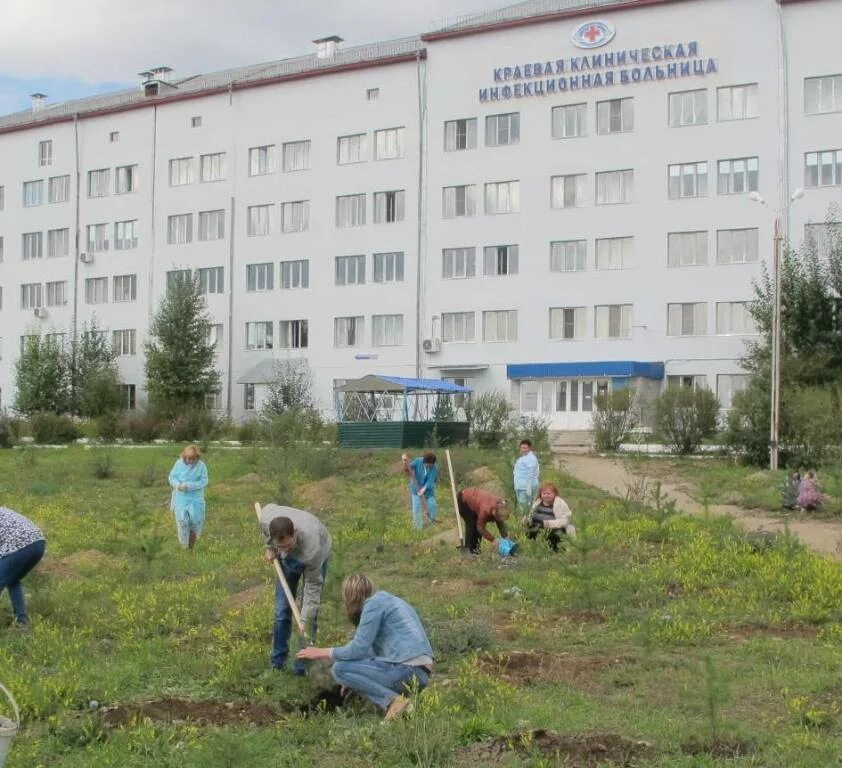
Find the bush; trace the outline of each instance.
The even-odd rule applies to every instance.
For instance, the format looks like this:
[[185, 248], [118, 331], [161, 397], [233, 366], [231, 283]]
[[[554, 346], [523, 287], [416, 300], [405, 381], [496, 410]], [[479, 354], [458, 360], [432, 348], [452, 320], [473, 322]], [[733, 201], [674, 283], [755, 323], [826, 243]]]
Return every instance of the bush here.
[[245, 444], [251, 444], [259, 441], [261, 437], [263, 429], [263, 425], [259, 419], [253, 418], [238, 424], [236, 435], [236, 439]]
[[684, 387], [669, 387], [655, 402], [655, 421], [657, 430], [664, 441], [676, 454], [685, 455], [694, 453], [701, 444], [703, 439], [716, 433], [717, 424], [716, 420], [719, 404], [714, 394], [706, 388], [692, 389]]
[[137, 413], [129, 418], [126, 423], [126, 434], [134, 443], [146, 443], [151, 442], [160, 436], [160, 425], [158, 421], [152, 414], [146, 413]]
[[523, 438], [531, 441], [533, 451], [537, 454], [550, 455], [549, 429], [549, 419], [538, 416], [522, 416], [516, 419], [510, 420], [509, 429], [509, 441], [519, 443]]
[[617, 449], [636, 422], [636, 413], [634, 408], [635, 394], [634, 390], [627, 388], [598, 395], [596, 399], [596, 408], [592, 415], [592, 428], [596, 450], [613, 451]]
[[30, 423], [34, 441], [39, 444], [64, 444], [72, 442], [79, 437], [79, 431], [76, 425], [70, 417], [47, 412], [42, 412], [32, 416]]
[[7, 448], [11, 448], [15, 442], [11, 420], [5, 416], [0, 416], [0, 449]]
[[494, 390], [478, 395], [473, 395], [467, 403], [465, 409], [471, 435], [474, 441], [481, 447], [498, 448], [505, 437], [509, 426], [511, 408], [508, 399], [504, 393], [498, 390]]
[[92, 473], [95, 479], [109, 479], [113, 477], [115, 473], [112, 454], [106, 452], [95, 455], [92, 464]]
[[123, 436], [123, 426], [120, 412], [115, 411], [108, 411], [99, 416], [96, 420], [96, 436], [100, 439], [107, 442], [112, 442]]
[[783, 446], [782, 457], [784, 465], [792, 467], [803, 466], [812, 467], [819, 466], [829, 459], [829, 450], [838, 443], [839, 435], [842, 430], [842, 418], [840, 418], [839, 391], [829, 387], [801, 387], [791, 391], [784, 392], [786, 409], [782, 416], [781, 442]]
[[203, 409], [190, 409], [172, 419], [170, 423], [168, 437], [177, 442], [205, 441], [213, 437], [217, 429], [216, 421], [212, 413]]

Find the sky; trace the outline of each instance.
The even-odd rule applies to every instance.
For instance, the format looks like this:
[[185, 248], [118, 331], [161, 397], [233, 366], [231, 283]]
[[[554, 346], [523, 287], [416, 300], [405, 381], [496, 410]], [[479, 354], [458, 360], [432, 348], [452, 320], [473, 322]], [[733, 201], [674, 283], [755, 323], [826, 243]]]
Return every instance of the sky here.
[[30, 108], [30, 93], [47, 93], [49, 104], [139, 85], [137, 73], [158, 65], [171, 66], [178, 77], [313, 53], [312, 39], [335, 34], [343, 37], [348, 46], [423, 33], [431, 29], [431, 24], [464, 14], [514, 4], [512, 0], [322, 0], [3, 0], [3, 22], [0, 26], [0, 115]]

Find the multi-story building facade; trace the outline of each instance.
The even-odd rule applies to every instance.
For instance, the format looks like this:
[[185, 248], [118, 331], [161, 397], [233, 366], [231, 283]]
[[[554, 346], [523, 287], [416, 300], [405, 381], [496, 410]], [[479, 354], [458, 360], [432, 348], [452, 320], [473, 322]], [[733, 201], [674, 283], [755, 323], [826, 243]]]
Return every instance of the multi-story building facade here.
[[149, 321], [172, 273], [187, 269], [198, 276], [214, 321], [223, 386], [213, 405], [239, 418], [256, 408], [273, 360], [305, 359], [313, 371], [319, 401], [329, 409], [334, 382], [373, 373], [452, 379], [478, 390], [506, 389], [521, 412], [544, 414], [557, 428], [586, 429], [597, 393], [630, 383], [649, 392], [672, 383], [713, 388], [725, 406], [746, 381], [738, 359], [755, 331], [747, 309], [753, 282], [771, 255], [775, 217], [796, 246], [808, 235], [821, 245], [834, 225], [824, 220], [842, 185], [842, 69], [833, 48], [842, 6], [832, 0], [614, 0], [578, 3], [540, 1], [463, 19], [420, 37], [343, 50], [331, 39], [320, 41], [319, 54], [179, 81], [162, 70], [146, 73], [142, 89], [0, 117], [2, 285], [0, 382], [3, 406], [13, 401], [14, 361], [28, 333], [78, 334], [93, 317], [112, 334], [130, 406], [143, 401], [143, 347]]

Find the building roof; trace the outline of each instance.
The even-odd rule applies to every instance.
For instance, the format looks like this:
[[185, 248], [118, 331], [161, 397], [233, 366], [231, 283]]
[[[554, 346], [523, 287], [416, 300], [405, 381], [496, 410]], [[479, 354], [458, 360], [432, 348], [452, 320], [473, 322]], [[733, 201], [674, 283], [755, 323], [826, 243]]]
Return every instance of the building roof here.
[[318, 58], [316, 53], [264, 63], [182, 78], [173, 78], [168, 81], [169, 86], [160, 96], [146, 97], [139, 83], [137, 88], [43, 106], [39, 111], [26, 110], [0, 117], [0, 132], [66, 120], [71, 120], [76, 116], [89, 116], [164, 103], [215, 93], [264, 85], [284, 80], [301, 78], [331, 72], [397, 62], [423, 55], [423, 44], [418, 36], [345, 48], [338, 48], [334, 56], [327, 58]]
[[390, 392], [402, 393], [419, 392], [466, 393], [473, 392], [469, 388], [436, 379], [421, 379], [376, 375], [368, 375], [358, 379], [350, 380], [334, 389], [338, 392], [373, 392], [377, 393]]

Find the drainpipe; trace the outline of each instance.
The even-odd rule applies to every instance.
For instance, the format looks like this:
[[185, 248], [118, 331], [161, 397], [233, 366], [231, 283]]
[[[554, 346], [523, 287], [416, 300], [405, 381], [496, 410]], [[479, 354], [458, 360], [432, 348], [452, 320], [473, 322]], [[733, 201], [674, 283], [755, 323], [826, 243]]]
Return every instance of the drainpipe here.
[[233, 338], [233, 313], [234, 293], [233, 289], [234, 275], [234, 255], [235, 197], [232, 196], [230, 202], [229, 250], [228, 279], [229, 286], [228, 295], [227, 349], [228, 355], [227, 367], [226, 412], [227, 418], [231, 420], [232, 412], [232, 382]]
[[75, 199], [74, 243], [73, 256], [74, 260], [73, 281], [73, 302], [71, 324], [71, 369], [73, 373], [71, 377], [71, 410], [76, 411], [76, 374], [78, 339], [79, 268], [80, 250], [80, 193], [81, 187], [80, 164], [79, 129], [79, 116], [76, 112], [74, 119], [75, 186], [76, 190]]
[[425, 244], [425, 208], [426, 118], [426, 65], [420, 50], [416, 54], [417, 87], [418, 99], [418, 146], [419, 154], [417, 184], [417, 224], [416, 305], [415, 362], [415, 377], [422, 378], [422, 341], [424, 317], [424, 272], [423, 267]]

